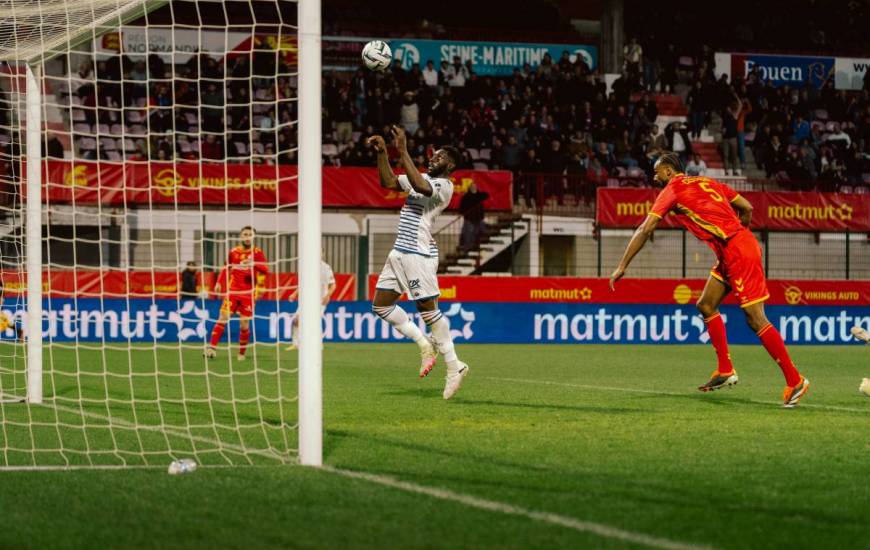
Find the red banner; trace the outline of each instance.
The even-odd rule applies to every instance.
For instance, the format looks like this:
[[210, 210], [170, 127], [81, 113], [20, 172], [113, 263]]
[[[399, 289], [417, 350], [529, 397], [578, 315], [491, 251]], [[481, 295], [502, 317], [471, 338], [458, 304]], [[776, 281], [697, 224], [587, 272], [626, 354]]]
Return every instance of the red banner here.
[[[110, 271], [67, 271], [54, 270], [43, 273], [43, 292], [49, 297], [99, 297], [114, 298], [121, 297], [174, 298], [179, 296], [180, 288], [180, 274], [176, 272]], [[298, 278], [296, 273], [271, 273], [258, 290], [258, 298], [268, 300], [295, 300], [298, 287]], [[331, 299], [346, 301], [356, 299], [356, 275], [336, 273], [336, 289]], [[22, 294], [27, 286], [23, 273], [6, 271], [1, 274], [6, 295]], [[217, 273], [207, 272], [197, 276], [198, 290], [214, 297], [213, 290]]]
[[[298, 195], [297, 167], [293, 164], [279, 166], [181, 162], [173, 164], [137, 162], [111, 163], [49, 161], [44, 164], [44, 200], [53, 203], [102, 204], [106, 206], [128, 204], [199, 204], [240, 206], [261, 205], [287, 205], [296, 203]], [[346, 168], [324, 167], [323, 172], [323, 207], [400, 208], [404, 202], [405, 194], [381, 188], [376, 168]], [[512, 173], [505, 171], [475, 171], [464, 170], [453, 173], [454, 193], [450, 208], [457, 208], [461, 198], [472, 183], [490, 196], [483, 205], [490, 210], [510, 210], [512, 206]]]
[[[756, 229], [811, 231], [839, 231], [848, 230], [864, 232], [870, 231], [870, 196], [861, 194], [808, 193], [798, 192], [744, 192], [740, 193], [754, 206], [751, 228]], [[650, 188], [598, 188], [596, 220], [602, 227], [623, 228], [633, 228], [641, 224], [651, 208], [658, 190]], [[674, 217], [668, 216], [658, 225], [665, 227], [678, 227]]]
[[[609, 291], [607, 279], [556, 277], [493, 277], [471, 276], [438, 276], [442, 301], [493, 302], [573, 302], [606, 303], [685, 304], [694, 304], [700, 296], [706, 281], [702, 279], [624, 279], [618, 282], [616, 292]], [[768, 282], [771, 297], [768, 303], [774, 305], [865, 305], [870, 303], [870, 281], [800, 281], [772, 280]], [[373, 296], [377, 275], [369, 277], [369, 297]], [[736, 300], [729, 296], [724, 303], [737, 304]]]

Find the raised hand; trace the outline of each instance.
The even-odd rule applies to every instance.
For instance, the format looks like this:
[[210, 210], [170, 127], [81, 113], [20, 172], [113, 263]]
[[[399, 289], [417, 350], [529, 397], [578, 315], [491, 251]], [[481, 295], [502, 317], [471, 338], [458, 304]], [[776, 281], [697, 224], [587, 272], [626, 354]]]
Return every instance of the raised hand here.
[[406, 145], [407, 141], [405, 132], [404, 128], [394, 125], [391, 128], [391, 133], [393, 136], [396, 147], [401, 151], [406, 150]]
[[366, 141], [367, 145], [374, 148], [376, 152], [381, 153], [386, 152], [386, 145], [385, 141], [382, 136], [376, 135], [369, 137]]

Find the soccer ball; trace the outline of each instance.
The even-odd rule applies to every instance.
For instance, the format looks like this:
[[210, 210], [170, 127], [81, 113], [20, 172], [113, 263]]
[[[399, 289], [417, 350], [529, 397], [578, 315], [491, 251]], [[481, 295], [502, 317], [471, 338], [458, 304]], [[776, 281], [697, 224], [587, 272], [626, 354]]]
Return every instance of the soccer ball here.
[[381, 71], [389, 67], [392, 60], [392, 53], [390, 48], [385, 42], [378, 40], [367, 42], [362, 51], [362, 59], [367, 68], [374, 71]]
[[863, 378], [861, 385], [859, 387], [859, 391], [865, 395], [869, 397], [870, 397], [870, 378]]

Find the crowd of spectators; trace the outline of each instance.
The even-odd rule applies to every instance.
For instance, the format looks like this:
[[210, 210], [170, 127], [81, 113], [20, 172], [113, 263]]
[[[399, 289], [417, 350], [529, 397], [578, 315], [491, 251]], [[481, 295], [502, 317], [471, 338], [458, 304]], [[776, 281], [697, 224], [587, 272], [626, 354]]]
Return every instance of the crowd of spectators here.
[[[74, 157], [90, 160], [190, 160], [292, 164], [296, 162], [296, 84], [291, 59], [259, 48], [252, 53], [218, 59], [206, 54], [194, 55], [185, 63], [167, 64], [160, 55], [138, 56], [115, 55], [95, 62], [90, 58], [83, 59], [66, 74], [46, 76], [49, 86], [55, 93], [62, 111], [69, 114]], [[74, 54], [67, 62], [75, 64]]]
[[709, 62], [702, 61], [690, 76], [688, 97], [690, 137], [698, 137], [716, 113], [721, 120], [721, 148], [726, 174], [743, 175], [747, 167], [747, 148], [751, 149], [757, 167], [768, 178], [794, 183], [793, 187], [822, 187], [836, 189], [843, 184], [859, 185], [868, 182], [863, 174], [870, 174], [870, 74], [863, 91], [851, 92], [835, 90], [832, 74], [818, 86], [809, 80], [802, 87], [776, 86], [760, 78], [755, 68], [744, 78], [738, 77], [731, 82], [723, 75], [717, 79]]
[[357, 71], [350, 79], [332, 73], [323, 77], [325, 129], [334, 131], [335, 148], [328, 148], [327, 163], [344, 166], [375, 166], [374, 152], [364, 145], [366, 138], [375, 133], [388, 135], [387, 127], [398, 123], [409, 132], [409, 151], [421, 167], [430, 150], [449, 143], [457, 146], [463, 157], [461, 168], [484, 168], [505, 169], [520, 173], [562, 173], [602, 180], [615, 173], [641, 175], [650, 170], [652, 160], [664, 149], [678, 149], [687, 157], [691, 151], [687, 128], [680, 124], [661, 129], [655, 124], [659, 107], [649, 93], [634, 94], [628, 76], [616, 80], [610, 94], [598, 73], [590, 70], [580, 56], [573, 58], [565, 51], [557, 61], [545, 56], [542, 64], [533, 70], [528, 64], [505, 77], [478, 75], [470, 60], [464, 63], [457, 57], [436, 67], [431, 59], [406, 71], [397, 62], [386, 72]]
[[[398, 124], [408, 130], [410, 153], [422, 167], [430, 151], [449, 142], [462, 152], [462, 168], [509, 169], [517, 174], [546, 173], [566, 174], [597, 187], [613, 177], [642, 179], [650, 174], [653, 161], [664, 150], [676, 150], [693, 173], [707, 173], [708, 167], [693, 152], [693, 143], [715, 126], [727, 175], [746, 175], [749, 149], [758, 168], [768, 177], [809, 188], [863, 183], [870, 172], [870, 76], [863, 92], [835, 91], [831, 77], [820, 87], [809, 82], [801, 88], [775, 87], [754, 72], [733, 81], [715, 73], [713, 49], [703, 45], [694, 50], [678, 50], [674, 44], [647, 46], [630, 37], [623, 50], [623, 72], [608, 91], [598, 71], [591, 71], [582, 58], [565, 52], [557, 59], [545, 58], [539, 67], [522, 66], [507, 76], [478, 75], [472, 62], [455, 57], [452, 63], [427, 60], [406, 70], [397, 61], [385, 72], [325, 73], [323, 78], [324, 163], [339, 166], [375, 166], [375, 155], [364, 141], [372, 134], [388, 135], [389, 125]], [[97, 62], [80, 61], [69, 74], [46, 76], [69, 119], [73, 157], [91, 160], [176, 160], [294, 164], [296, 160], [296, 84], [290, 59], [257, 50], [251, 55], [226, 56], [225, 60], [196, 54], [185, 63], [168, 64], [158, 54], [145, 57], [112, 56]], [[658, 109], [654, 94], [681, 93], [690, 111], [685, 123], [657, 124]], [[48, 156], [65, 156], [64, 146], [51, 135], [46, 148]]]
[[[484, 167], [505, 169], [520, 173], [557, 173], [577, 175], [598, 184], [614, 176], [650, 174], [652, 163], [661, 150], [676, 150], [692, 172], [704, 173], [709, 169], [700, 157], [692, 159], [693, 147], [707, 128], [719, 143], [726, 175], [746, 175], [749, 148], [757, 166], [769, 178], [796, 183], [794, 187], [837, 187], [844, 183], [861, 184], [870, 170], [870, 84], [860, 93], [834, 89], [832, 76], [820, 86], [808, 81], [802, 88], [778, 87], [762, 80], [755, 71], [733, 81], [714, 72], [713, 49], [703, 45], [695, 52], [678, 52], [672, 44], [665, 46], [665, 57], [649, 64], [642, 45], [632, 38], [624, 48], [625, 69], [608, 93], [598, 74], [565, 52], [560, 60], [547, 59], [533, 70], [527, 65], [507, 77], [477, 76], [473, 65], [457, 58], [436, 68], [430, 59], [422, 69], [416, 65], [406, 72], [397, 62], [384, 74], [360, 70], [349, 79], [334, 75], [324, 76], [325, 128], [335, 128], [336, 147], [329, 150], [326, 161], [337, 166], [374, 166], [374, 153], [362, 144], [371, 133], [387, 133], [385, 126], [397, 123], [409, 130], [412, 156], [422, 165], [426, 152], [446, 143], [456, 144], [463, 154], [463, 168]], [[656, 125], [658, 110], [653, 93], [682, 93], [690, 113], [685, 122]]]

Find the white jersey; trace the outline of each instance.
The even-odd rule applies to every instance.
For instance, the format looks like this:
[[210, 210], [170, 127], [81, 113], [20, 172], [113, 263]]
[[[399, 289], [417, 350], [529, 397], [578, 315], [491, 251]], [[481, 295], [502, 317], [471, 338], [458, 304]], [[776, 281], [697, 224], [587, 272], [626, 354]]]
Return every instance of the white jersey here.
[[402, 190], [409, 193], [405, 203], [400, 212], [397, 236], [394, 246], [396, 250], [405, 253], [417, 254], [428, 257], [438, 257], [438, 248], [431, 234], [432, 223], [436, 216], [444, 210], [451, 200], [453, 192], [453, 185], [448, 179], [432, 177], [427, 174], [421, 174], [432, 186], [433, 192], [431, 196], [426, 196], [414, 191], [406, 175], [398, 175], [398, 182]]
[[320, 283], [321, 281], [321, 297], [326, 298], [329, 292], [329, 285], [334, 284], [336, 281], [332, 268], [322, 259], [321, 264]]

